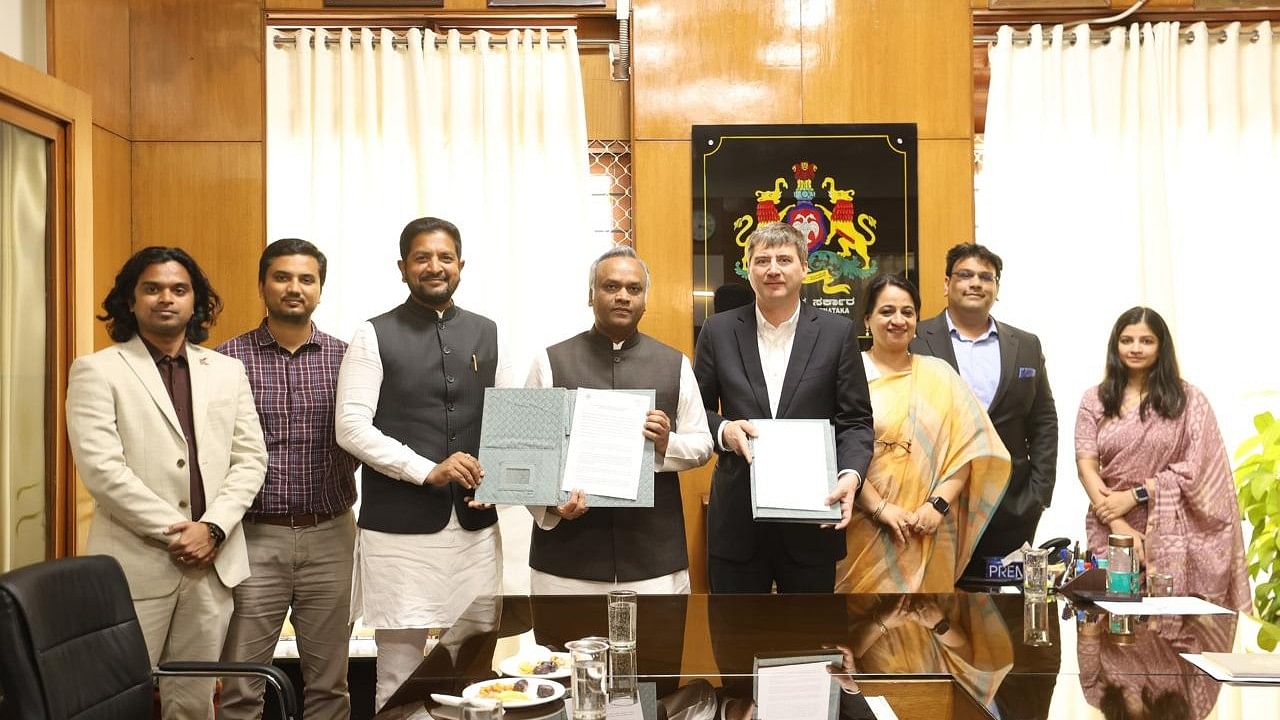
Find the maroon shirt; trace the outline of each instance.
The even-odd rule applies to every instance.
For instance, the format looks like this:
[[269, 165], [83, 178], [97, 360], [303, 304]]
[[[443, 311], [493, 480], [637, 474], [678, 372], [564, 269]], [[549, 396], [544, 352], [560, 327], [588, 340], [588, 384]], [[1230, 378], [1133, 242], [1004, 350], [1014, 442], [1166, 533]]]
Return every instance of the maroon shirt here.
[[199, 520], [205, 512], [206, 502], [198, 458], [198, 451], [194, 429], [193, 417], [191, 378], [185, 342], [175, 356], [168, 356], [143, 338], [141, 338], [156, 365], [163, 383], [171, 400], [188, 448], [188, 456], [185, 463], [190, 477], [190, 494], [191, 516], [193, 520]]
[[335, 433], [336, 379], [347, 344], [314, 328], [311, 337], [292, 354], [272, 337], [265, 320], [259, 327], [221, 344], [216, 350], [242, 361], [246, 369], [268, 449], [268, 464], [265, 482], [249, 512], [274, 515], [309, 513], [336, 514], [351, 508], [356, 498], [354, 472], [359, 462], [338, 446]]

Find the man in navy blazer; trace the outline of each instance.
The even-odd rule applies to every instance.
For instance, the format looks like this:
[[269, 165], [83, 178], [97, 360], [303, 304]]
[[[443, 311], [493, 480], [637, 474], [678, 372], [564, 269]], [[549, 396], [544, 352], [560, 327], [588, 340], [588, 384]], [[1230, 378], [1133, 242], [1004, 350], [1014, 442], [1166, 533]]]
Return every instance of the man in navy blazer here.
[[948, 250], [946, 284], [948, 308], [936, 317], [920, 322], [910, 351], [944, 359], [962, 375], [986, 410], [1013, 463], [1008, 489], [979, 542], [965, 576], [985, 578], [986, 557], [1003, 557], [1033, 539], [1042, 512], [1050, 504], [1055, 480], [1058, 432], [1057, 416], [1038, 336], [995, 320], [989, 313], [997, 297], [1003, 264], [1001, 258], [983, 245], [962, 243]]
[[[750, 282], [756, 296], [753, 304], [711, 316], [704, 325], [697, 344], [694, 369], [719, 457], [713, 477], [708, 515], [708, 574], [712, 593], [768, 593], [776, 585], [778, 592], [831, 592], [834, 588], [835, 563], [846, 553], [844, 529], [853, 510], [853, 501], [870, 461], [874, 439], [871, 404], [854, 324], [847, 319], [800, 303], [800, 289], [808, 269], [805, 237], [796, 229], [781, 222], [760, 226], [748, 237], [747, 254]], [[842, 520], [833, 528], [806, 524], [753, 521], [751, 507], [749, 438], [757, 435], [751, 419], [827, 419], [834, 424], [839, 483], [827, 502], [842, 504]]]

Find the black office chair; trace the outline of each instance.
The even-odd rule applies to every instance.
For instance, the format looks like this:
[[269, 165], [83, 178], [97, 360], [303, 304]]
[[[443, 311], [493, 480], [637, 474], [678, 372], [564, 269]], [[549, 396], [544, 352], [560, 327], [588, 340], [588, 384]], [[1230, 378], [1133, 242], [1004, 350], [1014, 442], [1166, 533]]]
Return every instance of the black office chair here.
[[115, 559], [107, 556], [88, 556], [48, 561], [0, 575], [0, 720], [99, 720], [147, 720], [153, 715], [153, 678], [173, 676], [262, 676], [275, 690], [284, 719], [299, 718], [296, 695], [287, 676], [275, 666], [262, 664], [183, 661], [168, 662], [152, 669], [123, 571]]

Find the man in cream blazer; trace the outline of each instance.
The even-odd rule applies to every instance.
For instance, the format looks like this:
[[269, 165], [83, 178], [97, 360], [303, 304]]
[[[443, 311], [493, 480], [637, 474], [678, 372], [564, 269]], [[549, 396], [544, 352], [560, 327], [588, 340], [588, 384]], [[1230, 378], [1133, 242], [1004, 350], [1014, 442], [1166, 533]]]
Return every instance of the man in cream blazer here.
[[[73, 362], [67, 396], [68, 434], [79, 474], [97, 503], [86, 551], [113, 556], [123, 566], [153, 665], [169, 659], [218, 660], [232, 610], [232, 588], [248, 576], [249, 568], [240, 520], [264, 481], [267, 454], [250, 387], [241, 362], [194, 344], [207, 338], [207, 326], [221, 308], [219, 299], [193, 259], [181, 249], [152, 247], [135, 254], [124, 266], [104, 304], [110, 334], [117, 344]], [[165, 680], [160, 683], [164, 718], [213, 718], [213, 679]]]

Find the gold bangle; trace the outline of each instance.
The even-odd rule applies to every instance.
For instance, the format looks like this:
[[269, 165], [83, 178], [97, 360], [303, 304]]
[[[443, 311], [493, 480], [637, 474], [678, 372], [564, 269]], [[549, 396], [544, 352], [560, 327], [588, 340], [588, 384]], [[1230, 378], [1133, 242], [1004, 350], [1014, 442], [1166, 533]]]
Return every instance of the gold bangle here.
[[878, 519], [878, 517], [886, 505], [887, 503], [887, 499], [883, 497], [880, 504], [874, 512], [872, 513], [871, 518], [874, 521]]

